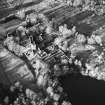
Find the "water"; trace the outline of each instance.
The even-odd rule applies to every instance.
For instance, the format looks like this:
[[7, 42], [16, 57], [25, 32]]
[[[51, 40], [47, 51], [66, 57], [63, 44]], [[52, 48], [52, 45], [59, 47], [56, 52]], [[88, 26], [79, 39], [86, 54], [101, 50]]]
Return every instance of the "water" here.
[[103, 81], [99, 81], [95, 79], [89, 77], [81, 76], [80, 74], [76, 75], [78, 74], [74, 75], [68, 75], [60, 77], [60, 83], [61, 83], [63, 87], [65, 92], [68, 93], [69, 98], [72, 104], [75, 105], [105, 105], [105, 82]]

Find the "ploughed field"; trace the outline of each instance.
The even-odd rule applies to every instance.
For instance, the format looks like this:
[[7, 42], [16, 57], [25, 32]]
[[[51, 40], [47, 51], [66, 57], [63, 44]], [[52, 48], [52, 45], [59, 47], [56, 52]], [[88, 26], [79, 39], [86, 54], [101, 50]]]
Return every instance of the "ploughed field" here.
[[[82, 12], [77, 8], [69, 7], [65, 5], [62, 6], [58, 8], [53, 8], [49, 10], [43, 12], [49, 20], [54, 19], [56, 24], [58, 25], [67, 24], [68, 29], [69, 28], [73, 28], [71, 27], [76, 26], [76, 29], [78, 33], [83, 34], [86, 36], [91, 36], [92, 34], [93, 33], [101, 27], [105, 25], [105, 15], [97, 16], [99, 15], [94, 15], [94, 12], [92, 11], [87, 11], [87, 10]], [[99, 81], [93, 79], [87, 78], [89, 77], [73, 76], [69, 75], [69, 77], [67, 76], [64, 80], [61, 76], [61, 83], [66, 91], [70, 97], [70, 99], [74, 104], [72, 105], [102, 105], [103, 99], [104, 101], [103, 96], [105, 96], [104, 90], [105, 84], [101, 81]], [[25, 63], [19, 58], [7, 51], [7, 53], [5, 48], [0, 48], [0, 53], [4, 53], [4, 55], [2, 56], [0, 56], [0, 64], [2, 64], [3, 68], [0, 69], [5, 69], [5, 71], [8, 75], [12, 73], [13, 74], [13, 78], [15, 77], [15, 73], [21, 74], [20, 76], [24, 80], [30, 79], [31, 83], [33, 80], [33, 78], [31, 73]], [[14, 19], [12, 20], [2, 24], [1, 25], [9, 31], [13, 30], [23, 21], [21, 21], [17, 19]], [[78, 54], [79, 59], [82, 58], [84, 62], [88, 60], [88, 59], [92, 59], [91, 52], [86, 51]], [[104, 46], [102, 46], [94, 45], [96, 49], [96, 50], [100, 52], [104, 50]], [[101, 34], [105, 32], [105, 29], [98, 33], [100, 34]], [[24, 74], [22, 74], [21, 73], [21, 69], [24, 70]], [[89, 104], [85, 104], [86, 101]], [[10, 81], [12, 77], [11, 75], [10, 79]], [[71, 81], [69, 82], [64, 82], [66, 81]], [[94, 88], [98, 88], [96, 89], [94, 91]], [[8, 60], [11, 59], [11, 62]], [[17, 77], [17, 78], [21, 78], [19, 77]], [[94, 86], [92, 85], [95, 84]], [[99, 91], [98, 93], [96, 92]], [[99, 32], [95, 32], [97, 33]], [[13, 63], [12, 61], [13, 59]], [[5, 80], [6, 82], [6, 79]], [[94, 82], [91, 82], [92, 81]], [[98, 82], [98, 85], [97, 83]], [[68, 85], [69, 84], [71, 85]]]
[[[52, 9], [47, 10], [43, 11], [43, 12], [48, 19], [51, 20], [53, 18], [55, 20], [55, 24], [59, 25], [66, 24], [67, 24], [68, 29], [69, 28], [73, 28], [71, 27], [76, 26], [76, 28], [77, 32], [78, 32], [85, 35], [86, 36], [91, 36], [91, 35], [94, 31], [98, 29], [102, 26], [104, 26], [105, 22], [105, 18], [103, 17], [105, 17], [103, 14], [102, 16], [94, 15], [94, 12], [92, 11], [88, 11], [88, 10], [81, 12], [79, 8], [70, 7], [70, 6], [68, 7], [67, 5], [63, 5], [61, 6], [52, 8]], [[21, 24], [22, 21], [18, 19], [14, 19], [13, 17], [10, 22], [9, 17], [5, 23], [1, 23], [0, 25], [7, 29], [7, 30], [12, 31], [10, 30], [15, 30], [16, 26], [17, 28], [19, 24]], [[88, 56], [86, 57], [87, 59], [89, 55], [88, 54], [88, 52], [84, 53], [84, 54]], [[97, 46], [97, 50], [98, 49], [100, 50], [101, 48]], [[85, 56], [82, 56], [84, 59], [85, 59]], [[80, 56], [81, 57], [81, 53]]]
[[[55, 7], [54, 8], [43, 11], [43, 12], [48, 19], [51, 20], [53, 18], [55, 22], [57, 25], [66, 24], [68, 25], [68, 28], [70, 28], [74, 26], [74, 25], [77, 27], [77, 31], [80, 33], [88, 35], [91, 35], [93, 31], [94, 31], [100, 27], [104, 25], [105, 20], [104, 16], [105, 17], [104, 15], [99, 16], [95, 15], [92, 15], [95, 13], [92, 11], [88, 11], [88, 10], [81, 12], [79, 8], [70, 7], [70, 6], [68, 7], [67, 5], [63, 5], [61, 6], [57, 7], [59, 8]], [[21, 24], [22, 21], [18, 19], [12, 18], [14, 19], [10, 19], [8, 18], [5, 20], [8, 20], [4, 23], [0, 23], [0, 25], [7, 29], [9, 31], [13, 30], [20, 24]]]

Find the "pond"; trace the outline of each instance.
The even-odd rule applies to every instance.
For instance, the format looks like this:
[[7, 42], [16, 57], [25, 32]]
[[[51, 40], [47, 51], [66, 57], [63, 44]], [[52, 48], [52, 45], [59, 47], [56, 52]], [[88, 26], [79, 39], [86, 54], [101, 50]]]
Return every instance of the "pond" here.
[[68, 93], [69, 98], [72, 104], [73, 105], [105, 105], [105, 82], [103, 81], [99, 81], [95, 79], [88, 77], [80, 75], [82, 74], [78, 74], [74, 75], [70, 74], [69, 75], [63, 76], [59, 78], [61, 84], [64, 89], [65, 92]]

